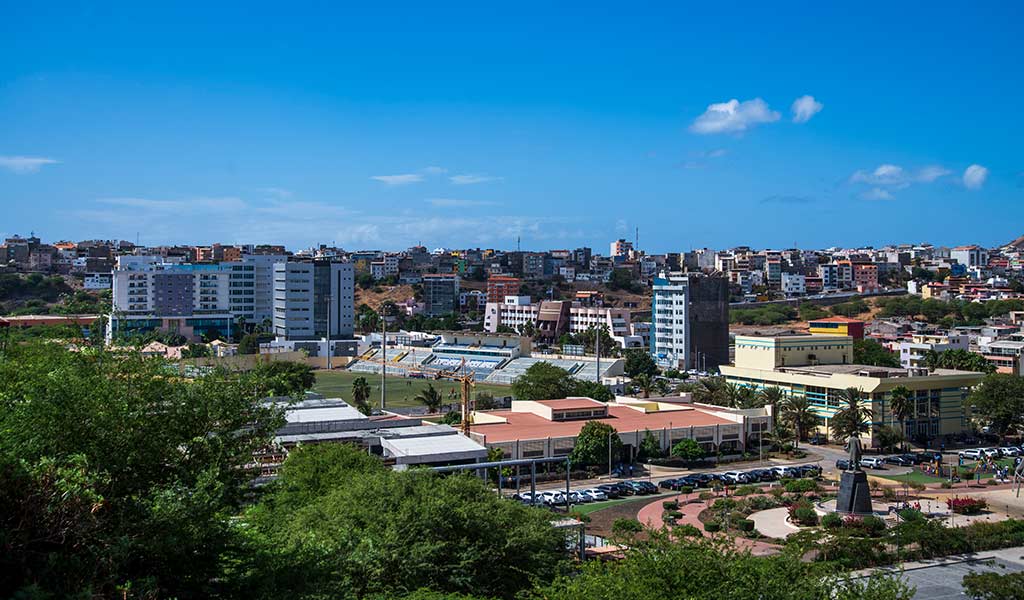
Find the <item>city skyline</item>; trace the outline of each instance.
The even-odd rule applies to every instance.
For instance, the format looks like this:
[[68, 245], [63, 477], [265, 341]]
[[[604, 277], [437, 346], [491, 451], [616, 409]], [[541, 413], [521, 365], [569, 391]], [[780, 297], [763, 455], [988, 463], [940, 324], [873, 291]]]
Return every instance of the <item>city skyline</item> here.
[[15, 7], [0, 28], [0, 52], [19, 58], [0, 67], [0, 203], [5, 209], [0, 235], [36, 233], [48, 239], [123, 238], [151, 245], [182, 243], [280, 243], [296, 249], [324, 242], [348, 248], [477, 247], [540, 249], [586, 246], [602, 249], [611, 240], [640, 233], [640, 248], [654, 253], [737, 246], [822, 248], [927, 241], [937, 245], [1000, 245], [1020, 236], [1024, 166], [1014, 148], [1024, 129], [1016, 107], [1021, 85], [1012, 78], [1022, 53], [1012, 34], [1021, 9], [1010, 2], [971, 8], [940, 2], [924, 14], [903, 6], [851, 16], [834, 7], [748, 8], [750, 25], [732, 23], [712, 8], [659, 8], [643, 14], [619, 14], [606, 8], [547, 8], [540, 16], [469, 5], [427, 9], [409, 4], [392, 16], [369, 8], [281, 13], [172, 7], [158, 14], [128, 5], [95, 10], [66, 7], [57, 19], [28, 5]]

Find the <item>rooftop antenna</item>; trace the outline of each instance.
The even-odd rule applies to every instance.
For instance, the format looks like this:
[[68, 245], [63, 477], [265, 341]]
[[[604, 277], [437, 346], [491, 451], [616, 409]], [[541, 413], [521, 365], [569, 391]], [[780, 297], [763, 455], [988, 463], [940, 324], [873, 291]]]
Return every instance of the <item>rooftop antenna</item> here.
[[517, 252], [521, 251], [521, 236], [517, 236]]
[[638, 225], [635, 229], [635, 249], [639, 251], [639, 230]]

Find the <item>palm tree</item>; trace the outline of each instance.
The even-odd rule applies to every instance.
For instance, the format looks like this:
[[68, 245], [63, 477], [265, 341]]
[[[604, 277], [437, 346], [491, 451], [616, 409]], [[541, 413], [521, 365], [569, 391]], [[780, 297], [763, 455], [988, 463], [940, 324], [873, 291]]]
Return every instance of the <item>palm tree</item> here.
[[777, 417], [778, 407], [779, 403], [784, 399], [785, 395], [781, 388], [774, 386], [770, 386], [761, 389], [758, 393], [759, 398], [763, 403], [763, 405], [772, 407], [771, 414], [772, 418], [773, 430], [778, 421]]
[[838, 438], [845, 439], [859, 436], [870, 430], [870, 423], [871, 411], [869, 407], [861, 404], [861, 392], [859, 388], [850, 387], [839, 392], [838, 399], [843, 406], [832, 418], [832, 426]]
[[650, 374], [642, 373], [633, 378], [633, 382], [642, 393], [644, 398], [649, 398], [651, 390], [655, 389], [655, 380]]
[[696, 402], [708, 404], [717, 404], [722, 395], [725, 384], [724, 378], [718, 377], [706, 377], [699, 380], [697, 387], [692, 391], [693, 397]]
[[913, 415], [915, 407], [915, 401], [911, 391], [904, 386], [896, 386], [890, 393], [890, 411], [894, 420], [900, 421], [900, 432], [905, 434], [906, 430], [906, 421]]
[[432, 384], [428, 384], [428, 387], [417, 394], [414, 399], [427, 407], [428, 411], [432, 414], [438, 412], [441, 406], [443, 401], [441, 393], [436, 390]]
[[809, 400], [804, 395], [791, 395], [780, 401], [780, 409], [785, 421], [793, 427], [795, 433], [794, 438], [795, 442], [794, 446], [797, 447], [805, 432], [805, 427], [811, 420], [816, 418], [813, 413]]
[[365, 415], [369, 415], [372, 411], [372, 407], [369, 401], [371, 390], [369, 385], [364, 377], [358, 377], [353, 382], [352, 394], [353, 396], [353, 404], [359, 411]]

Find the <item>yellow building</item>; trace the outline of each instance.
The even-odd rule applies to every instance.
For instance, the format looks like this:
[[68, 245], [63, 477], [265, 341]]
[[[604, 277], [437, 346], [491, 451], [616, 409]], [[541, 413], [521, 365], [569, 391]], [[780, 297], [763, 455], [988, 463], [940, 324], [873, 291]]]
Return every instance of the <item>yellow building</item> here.
[[853, 364], [853, 339], [849, 336], [802, 335], [769, 337], [751, 336], [735, 336], [735, 365], [719, 367], [728, 382], [751, 388], [778, 387], [788, 394], [806, 396], [820, 420], [820, 430], [828, 434], [828, 421], [840, 408], [840, 393], [847, 388], [859, 388], [865, 401], [870, 403], [872, 414], [872, 431], [867, 441], [872, 441], [874, 429], [884, 424], [898, 427], [899, 423], [893, 419], [888, 403], [893, 389], [902, 386], [911, 391], [916, 401], [914, 414], [906, 423], [907, 438], [922, 436], [932, 437], [958, 433], [969, 427], [962, 405], [971, 387], [980, 383], [984, 375], [980, 373], [942, 369], [937, 370], [892, 368]]

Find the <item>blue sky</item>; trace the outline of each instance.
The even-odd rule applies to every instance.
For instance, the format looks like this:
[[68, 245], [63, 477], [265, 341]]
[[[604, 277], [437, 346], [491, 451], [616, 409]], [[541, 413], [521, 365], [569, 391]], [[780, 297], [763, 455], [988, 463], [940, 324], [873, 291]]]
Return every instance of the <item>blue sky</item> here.
[[817, 247], [910, 241], [999, 244], [1024, 233], [1024, 123], [1020, 3], [750, 3], [684, 6], [680, 3], [363, 3], [359, 6], [293, 3], [109, 4], [7, 3], [0, 28], [0, 234], [35, 232], [45, 238], [139, 237], [143, 243], [285, 243], [294, 248], [331, 241], [350, 249], [453, 246], [515, 247], [542, 249], [591, 245], [598, 249], [640, 227], [641, 246], [656, 253], [708, 246]]

